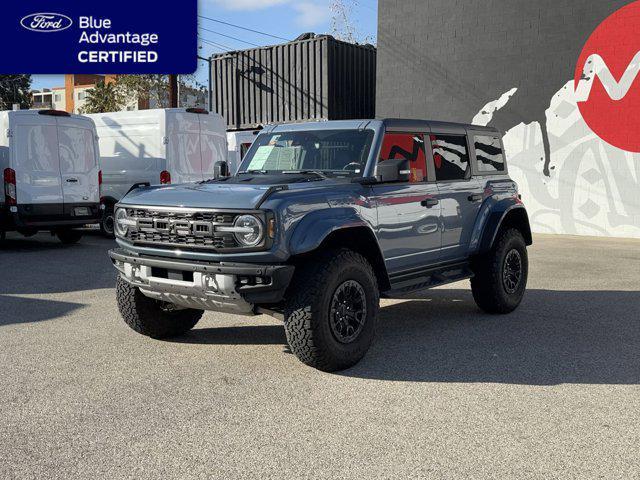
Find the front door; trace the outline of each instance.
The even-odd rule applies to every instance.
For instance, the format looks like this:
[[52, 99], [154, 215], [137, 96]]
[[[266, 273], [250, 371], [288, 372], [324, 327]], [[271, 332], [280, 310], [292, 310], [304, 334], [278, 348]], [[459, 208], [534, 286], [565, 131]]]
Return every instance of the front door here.
[[378, 211], [378, 225], [377, 234], [387, 267], [390, 274], [435, 263], [439, 260], [441, 240], [441, 234], [439, 226], [440, 206], [436, 200], [438, 189], [436, 184], [427, 182], [426, 160], [423, 133], [385, 133], [379, 161], [390, 159], [406, 158], [410, 160], [411, 172], [410, 182], [379, 184], [372, 187], [373, 199]]
[[436, 132], [430, 135], [438, 191], [438, 197], [441, 206], [442, 224], [442, 261], [451, 261], [466, 259], [473, 229], [483, 197], [483, 190], [479, 182], [471, 176], [471, 169], [466, 135], [440, 134]]

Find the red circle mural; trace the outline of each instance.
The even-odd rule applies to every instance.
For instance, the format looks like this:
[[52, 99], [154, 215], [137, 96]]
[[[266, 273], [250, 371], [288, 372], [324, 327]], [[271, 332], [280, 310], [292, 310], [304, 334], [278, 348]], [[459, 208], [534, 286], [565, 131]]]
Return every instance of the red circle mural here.
[[578, 60], [575, 72], [575, 84], [577, 103], [583, 118], [596, 135], [608, 143], [621, 149], [632, 152], [640, 152], [640, 1], [636, 1], [613, 13], [598, 26], [588, 39]]

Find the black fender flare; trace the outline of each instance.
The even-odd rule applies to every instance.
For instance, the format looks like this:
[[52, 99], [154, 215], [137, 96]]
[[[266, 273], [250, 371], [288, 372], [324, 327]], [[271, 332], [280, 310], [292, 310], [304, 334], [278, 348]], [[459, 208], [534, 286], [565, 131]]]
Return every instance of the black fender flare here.
[[520, 230], [525, 240], [526, 245], [532, 245], [532, 235], [528, 215], [524, 206], [522, 203], [515, 202], [502, 208], [494, 208], [489, 215], [484, 225], [477, 252], [479, 254], [485, 253], [491, 249], [497, 237], [499, 231], [504, 227], [508, 225]]

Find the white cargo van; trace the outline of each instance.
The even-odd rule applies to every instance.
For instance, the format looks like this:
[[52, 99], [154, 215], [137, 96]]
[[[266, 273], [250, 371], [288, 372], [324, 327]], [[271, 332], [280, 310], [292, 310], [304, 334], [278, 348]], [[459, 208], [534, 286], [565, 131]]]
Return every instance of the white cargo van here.
[[106, 235], [113, 236], [113, 207], [134, 185], [144, 183], [152, 185], [196, 182], [213, 178], [215, 162], [227, 161], [227, 146], [225, 122], [220, 115], [201, 109], [152, 109], [145, 110], [95, 114], [86, 115], [95, 122], [98, 134], [102, 175], [102, 200], [105, 212], [100, 227]]
[[228, 160], [229, 170], [232, 174], [236, 173], [242, 159], [251, 146], [256, 137], [260, 132], [260, 130], [246, 130], [242, 131], [227, 131], [228, 151]]
[[95, 223], [100, 216], [100, 177], [95, 125], [89, 118], [54, 110], [0, 111], [0, 169], [3, 173], [4, 189], [0, 198], [0, 237], [4, 238], [5, 231], [16, 231], [29, 237], [41, 230], [51, 231], [64, 243], [76, 243], [82, 234], [73, 228], [89, 223]]

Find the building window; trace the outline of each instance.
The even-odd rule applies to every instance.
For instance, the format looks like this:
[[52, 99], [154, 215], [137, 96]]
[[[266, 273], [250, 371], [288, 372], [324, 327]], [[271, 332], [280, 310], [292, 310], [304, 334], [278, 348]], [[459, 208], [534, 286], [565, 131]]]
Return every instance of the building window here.
[[499, 138], [491, 136], [474, 136], [474, 143], [476, 155], [476, 160], [478, 172], [482, 173], [505, 172], [505, 160]]
[[61, 94], [55, 94], [54, 99], [55, 102], [59, 102], [63, 99], [62, 98]]
[[384, 137], [379, 160], [380, 162], [393, 159], [405, 159], [409, 160], [411, 173], [409, 181], [413, 183], [426, 181], [426, 159], [423, 135], [410, 133], [387, 133]]
[[86, 97], [86, 92], [84, 91], [80, 91], [79, 93], [78, 91], [77, 98], [79, 100], [84, 100]]
[[470, 166], [469, 157], [467, 149], [466, 137], [461, 135], [448, 135], [432, 134], [430, 136], [433, 153], [436, 176], [436, 181], [462, 180], [470, 177]]

